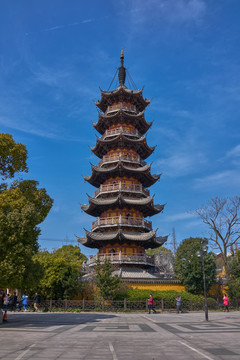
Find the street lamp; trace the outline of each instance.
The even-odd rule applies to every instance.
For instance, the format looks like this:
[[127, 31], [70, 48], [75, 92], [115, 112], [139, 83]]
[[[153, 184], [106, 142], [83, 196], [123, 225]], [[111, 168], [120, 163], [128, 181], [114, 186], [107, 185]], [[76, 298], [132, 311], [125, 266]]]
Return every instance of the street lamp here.
[[207, 253], [208, 247], [201, 242], [201, 251], [197, 251], [196, 254], [197, 256], [202, 258], [202, 262], [203, 276], [204, 296], [204, 302], [205, 316], [205, 320], [208, 321], [208, 309], [207, 302], [206, 285], [205, 271], [204, 258], [204, 254]]

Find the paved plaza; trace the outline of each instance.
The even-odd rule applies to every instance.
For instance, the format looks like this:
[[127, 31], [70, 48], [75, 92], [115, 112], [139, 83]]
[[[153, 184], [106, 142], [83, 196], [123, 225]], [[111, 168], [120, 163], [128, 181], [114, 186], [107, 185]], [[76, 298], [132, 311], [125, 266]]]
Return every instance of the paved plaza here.
[[146, 314], [126, 313], [122, 314], [110, 313], [8, 313], [8, 321], [0, 325], [0, 359], [16, 360], [25, 359], [44, 360], [60, 359], [109, 360], [155, 360], [159, 359], [170, 360], [195, 360], [206, 359], [211, 360], [220, 359], [229, 360], [240, 360], [240, 312], [209, 312], [209, 323], [204, 321], [204, 313], [168, 314]]

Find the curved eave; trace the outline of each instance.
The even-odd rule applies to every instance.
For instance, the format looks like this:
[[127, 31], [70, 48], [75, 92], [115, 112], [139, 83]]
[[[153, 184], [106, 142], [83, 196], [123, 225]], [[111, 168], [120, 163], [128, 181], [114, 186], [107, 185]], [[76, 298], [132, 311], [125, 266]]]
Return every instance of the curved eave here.
[[136, 128], [141, 134], [141, 135], [145, 134], [152, 125], [152, 122], [147, 122], [145, 119], [144, 115], [144, 111], [141, 112], [137, 114], [126, 113], [123, 109], [118, 111], [113, 114], [109, 115], [101, 113], [99, 113], [99, 118], [97, 123], [93, 123], [94, 128], [102, 135], [103, 135], [106, 130], [107, 129], [108, 129], [111, 124], [118, 123], [129, 123], [136, 127]]
[[120, 134], [110, 139], [103, 139], [98, 137], [97, 139], [97, 143], [95, 147], [91, 147], [92, 152], [101, 159], [111, 148], [119, 147], [122, 148], [128, 147], [132, 149], [133, 147], [143, 160], [149, 157], [153, 152], [155, 148], [156, 147], [149, 147], [146, 141], [146, 136], [142, 136], [141, 138], [137, 139], [130, 139], [122, 134]]
[[109, 199], [105, 199], [89, 197], [89, 205], [85, 204], [81, 205], [81, 209], [88, 214], [94, 216], [100, 216], [103, 211], [117, 207], [121, 208], [125, 206], [137, 208], [142, 213], [144, 217], [151, 216], [155, 215], [159, 213], [164, 210], [164, 205], [153, 205], [153, 197], [141, 198], [142, 199], [132, 198], [126, 198], [121, 195], [117, 196], [117, 197]]
[[83, 245], [90, 248], [100, 248], [105, 245], [116, 241], [120, 243], [120, 244], [129, 241], [134, 242], [141, 246], [142, 246], [146, 249], [151, 248], [156, 248], [162, 246], [167, 240], [167, 236], [163, 237], [156, 237], [156, 231], [152, 231], [147, 233], [135, 233], [125, 232], [121, 230], [114, 232], [108, 232], [102, 233], [90, 232], [86, 230], [86, 237], [82, 238], [77, 237], [78, 241]]
[[125, 175], [132, 176], [139, 180], [145, 189], [146, 188], [152, 186], [155, 182], [159, 180], [161, 175], [153, 174], [150, 173], [151, 165], [146, 165], [142, 167], [136, 168], [125, 166], [120, 160], [117, 165], [113, 167], [107, 168], [99, 167], [92, 165], [92, 175], [84, 176], [84, 180], [88, 182], [92, 185], [98, 188], [104, 181], [110, 177], [116, 176], [120, 176], [120, 177]]
[[118, 86], [115, 90], [111, 91], [105, 91], [101, 90], [101, 99], [96, 102], [95, 103], [98, 108], [102, 111], [104, 112], [106, 111], [108, 106], [112, 104], [115, 101], [122, 101], [125, 99], [129, 100], [132, 103], [136, 105], [139, 111], [143, 111], [150, 103], [151, 101], [143, 98], [142, 93], [142, 89], [136, 90], [131, 90], [127, 88], [127, 87], [123, 85], [124, 86]]

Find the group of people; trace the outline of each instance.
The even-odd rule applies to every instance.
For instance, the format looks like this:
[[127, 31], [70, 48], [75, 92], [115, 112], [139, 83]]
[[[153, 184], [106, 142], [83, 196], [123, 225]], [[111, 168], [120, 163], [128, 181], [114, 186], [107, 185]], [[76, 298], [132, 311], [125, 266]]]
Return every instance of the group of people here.
[[[2, 290], [0, 293], [0, 308], [2, 308], [6, 313], [8, 310], [12, 311], [21, 310], [22, 307], [25, 312], [28, 310], [29, 303], [29, 300], [27, 295], [23, 294], [21, 298], [19, 300], [18, 298], [15, 291], [12, 295], [10, 293], [6, 293]], [[33, 300], [34, 306], [34, 311], [39, 311], [40, 297], [40, 295], [36, 292]]]
[[[153, 311], [155, 313], [157, 313], [154, 307], [155, 302], [154, 301], [152, 294], [150, 294], [150, 296], [148, 300], [148, 309], [150, 315], [151, 311]], [[183, 312], [181, 305], [182, 300], [180, 295], [178, 293], [176, 300], [176, 305], [177, 313], [181, 312], [182, 314]], [[229, 303], [229, 299], [227, 295], [225, 293], [223, 297], [224, 313], [225, 311], [229, 312], [229, 307], [228, 309]]]
[[[152, 294], [150, 294], [150, 296], [148, 300], [148, 309], [150, 315], [151, 311], [153, 311], [155, 313], [157, 313], [154, 307], [155, 302], [154, 301]], [[176, 302], [177, 312], [178, 314], [180, 310], [183, 314], [183, 311], [181, 307], [181, 296], [179, 295], [177, 295]]]

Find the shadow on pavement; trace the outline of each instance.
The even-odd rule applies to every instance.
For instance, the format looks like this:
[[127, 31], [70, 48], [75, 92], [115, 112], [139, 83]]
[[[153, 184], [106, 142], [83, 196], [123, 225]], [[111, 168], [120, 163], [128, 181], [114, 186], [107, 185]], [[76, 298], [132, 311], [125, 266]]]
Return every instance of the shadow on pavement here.
[[108, 319], [118, 317], [112, 314], [80, 313], [7, 313], [7, 321], [0, 325], [1, 328], [12, 328], [33, 326], [36, 327], [47, 327], [65, 325], [75, 325], [87, 323], [92, 322], [96, 322], [100, 321], [104, 319]]

